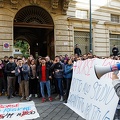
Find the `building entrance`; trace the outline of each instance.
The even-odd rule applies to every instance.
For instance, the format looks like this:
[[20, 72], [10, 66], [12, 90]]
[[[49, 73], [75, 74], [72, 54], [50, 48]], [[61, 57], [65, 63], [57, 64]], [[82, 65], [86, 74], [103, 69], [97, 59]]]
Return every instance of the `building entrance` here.
[[29, 6], [22, 8], [16, 15], [14, 19], [14, 41], [21, 40], [25, 41], [24, 40], [28, 42], [30, 46], [30, 54], [35, 55], [33, 56], [39, 55], [44, 57], [44, 56], [48, 55], [53, 58], [54, 56], [54, 25], [53, 20], [49, 13], [44, 9], [38, 6]]

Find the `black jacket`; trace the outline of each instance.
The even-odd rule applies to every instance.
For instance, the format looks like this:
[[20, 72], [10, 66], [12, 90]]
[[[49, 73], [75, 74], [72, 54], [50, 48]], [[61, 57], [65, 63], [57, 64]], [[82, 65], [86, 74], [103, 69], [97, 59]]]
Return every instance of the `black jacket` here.
[[113, 47], [112, 52], [114, 56], [117, 56], [119, 51], [117, 47]]
[[[46, 64], [46, 81], [48, 81], [49, 80], [49, 76], [51, 76], [50, 65]], [[37, 68], [37, 76], [39, 76], [39, 81], [41, 81], [42, 73], [42, 65], [39, 65]]]
[[75, 48], [75, 54], [81, 55], [82, 54], [80, 48]]
[[17, 67], [16, 63], [10, 63], [10, 62], [6, 64], [5, 69], [5, 73], [7, 73], [7, 76], [11, 76], [11, 77], [15, 76], [15, 73], [11, 73], [11, 71], [15, 70], [16, 66]]
[[[59, 62], [57, 63], [56, 63], [51, 66], [51, 71], [55, 72], [54, 73], [54, 78], [63, 78], [64, 70], [64, 64], [60, 62]], [[56, 72], [56, 70], [59, 70], [59, 72]]]

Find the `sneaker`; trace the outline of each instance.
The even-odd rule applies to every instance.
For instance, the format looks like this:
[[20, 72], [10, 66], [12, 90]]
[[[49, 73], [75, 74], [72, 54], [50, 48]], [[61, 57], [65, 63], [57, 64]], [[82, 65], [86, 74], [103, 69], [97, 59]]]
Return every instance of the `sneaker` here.
[[49, 101], [52, 102], [53, 98], [52, 100], [52, 97], [49, 97]]
[[67, 103], [67, 100], [65, 100], [64, 103]]
[[36, 99], [38, 96], [36, 93], [35, 95]]
[[9, 94], [7, 98], [10, 99], [10, 95]]
[[61, 103], [63, 100], [63, 96], [61, 96], [60, 101]]
[[12, 96], [11, 94], [11, 98], [14, 98], [13, 94]]
[[59, 95], [58, 94], [55, 98], [56, 100], [59, 99]]
[[29, 101], [30, 101], [30, 97], [26, 97], [26, 100]]
[[42, 98], [42, 103], [46, 101], [46, 99], [44, 98]]
[[24, 100], [26, 98], [22, 97], [21, 97], [20, 101]]
[[31, 99], [32, 95], [32, 94], [30, 94], [29, 96]]

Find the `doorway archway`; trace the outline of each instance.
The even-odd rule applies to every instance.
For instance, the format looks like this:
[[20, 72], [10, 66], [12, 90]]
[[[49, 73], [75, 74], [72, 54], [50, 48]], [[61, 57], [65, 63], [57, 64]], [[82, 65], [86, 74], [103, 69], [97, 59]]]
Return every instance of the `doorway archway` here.
[[15, 41], [20, 39], [21, 40], [25, 38], [28, 42], [30, 46], [30, 54], [34, 55], [35, 56], [37, 54], [44, 57], [44, 56], [49, 55], [52, 59], [54, 56], [54, 24], [53, 20], [49, 13], [44, 9], [42, 7], [36, 6], [27, 6], [19, 10], [15, 16], [14, 21], [14, 39]]

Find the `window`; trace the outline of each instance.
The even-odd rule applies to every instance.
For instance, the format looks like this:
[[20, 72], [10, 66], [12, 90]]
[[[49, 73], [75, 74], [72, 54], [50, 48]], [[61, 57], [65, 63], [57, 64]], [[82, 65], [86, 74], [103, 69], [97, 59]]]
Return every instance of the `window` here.
[[17, 49], [15, 49], [15, 52], [19, 52], [19, 50]]
[[78, 44], [78, 45], [82, 52], [82, 54], [85, 54], [89, 52], [89, 32], [79, 31], [74, 31], [74, 45], [77, 44]]
[[120, 34], [109, 34], [110, 44], [110, 53], [112, 56], [112, 49], [114, 45], [118, 45], [117, 46], [120, 52]]
[[120, 16], [119, 15], [115, 15], [111, 14], [111, 21], [114, 22], [119, 23], [119, 20]]
[[88, 17], [88, 11], [86, 10], [76, 10], [76, 17], [78, 18], [87, 19]]

